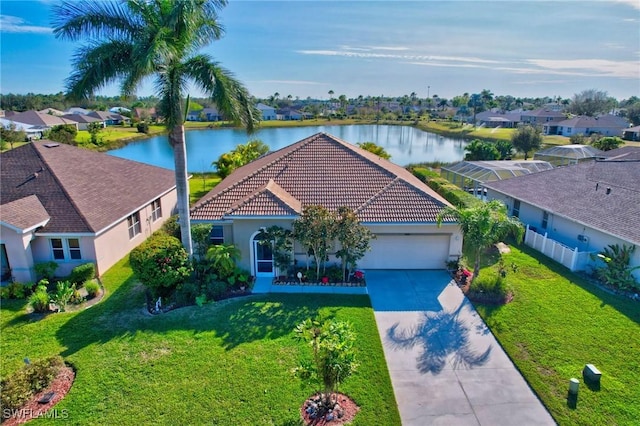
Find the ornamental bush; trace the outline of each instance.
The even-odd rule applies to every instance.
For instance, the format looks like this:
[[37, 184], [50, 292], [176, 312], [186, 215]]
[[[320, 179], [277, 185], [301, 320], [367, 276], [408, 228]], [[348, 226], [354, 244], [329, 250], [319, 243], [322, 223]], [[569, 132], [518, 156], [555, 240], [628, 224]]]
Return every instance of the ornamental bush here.
[[6, 411], [19, 408], [31, 398], [35, 394], [48, 387], [64, 365], [63, 359], [59, 356], [54, 356], [49, 358], [34, 361], [33, 363], [27, 364], [11, 376], [1, 382], [0, 387], [1, 388], [0, 395], [1, 405], [3, 409], [3, 418], [5, 418]]
[[178, 286], [184, 282], [190, 275], [193, 269], [187, 253], [178, 239], [163, 233], [156, 233], [133, 250], [130, 255], [130, 262], [132, 269], [139, 281], [149, 288], [154, 297], [166, 297], [172, 294]]
[[95, 267], [93, 263], [86, 263], [73, 268], [69, 280], [72, 284], [76, 284], [78, 288], [81, 288], [84, 284], [86, 282], [94, 278], [95, 278]]

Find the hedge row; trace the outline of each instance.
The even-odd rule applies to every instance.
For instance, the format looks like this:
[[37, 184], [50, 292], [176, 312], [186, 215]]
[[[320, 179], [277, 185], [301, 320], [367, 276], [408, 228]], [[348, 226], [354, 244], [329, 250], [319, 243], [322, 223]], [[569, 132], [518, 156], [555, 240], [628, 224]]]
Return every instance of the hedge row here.
[[473, 206], [481, 203], [482, 201], [453, 184], [444, 178], [440, 177], [438, 173], [429, 169], [421, 167], [414, 167], [410, 169], [413, 174], [452, 204], [457, 207], [473, 207]]

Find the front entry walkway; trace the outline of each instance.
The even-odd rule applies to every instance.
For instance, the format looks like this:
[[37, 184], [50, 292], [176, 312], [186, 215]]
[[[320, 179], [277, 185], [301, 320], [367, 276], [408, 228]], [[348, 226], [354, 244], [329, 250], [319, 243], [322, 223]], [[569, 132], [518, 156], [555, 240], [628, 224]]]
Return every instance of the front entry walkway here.
[[387, 271], [367, 270], [367, 285], [401, 417], [403, 426], [448, 425], [480, 425], [484, 426], [517, 425], [555, 425], [554, 420], [530, 388], [467, 299], [444, 271]]

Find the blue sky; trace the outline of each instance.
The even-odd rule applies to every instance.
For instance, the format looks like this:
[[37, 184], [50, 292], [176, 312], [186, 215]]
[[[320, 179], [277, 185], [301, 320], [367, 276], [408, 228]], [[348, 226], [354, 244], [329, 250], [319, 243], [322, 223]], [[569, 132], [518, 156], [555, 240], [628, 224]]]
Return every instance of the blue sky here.
[[[256, 97], [267, 97], [277, 92], [282, 96], [328, 98], [328, 91], [349, 96], [400, 96], [414, 92], [421, 97], [435, 94], [446, 98], [488, 89], [497, 95], [524, 97], [561, 96], [565, 98], [586, 89], [604, 90], [620, 100], [640, 93], [640, 0], [578, 1], [412, 1], [230, 1], [220, 16], [226, 31], [224, 38], [211, 44], [205, 51], [233, 72]], [[64, 81], [71, 69], [71, 59], [79, 44], [55, 39], [50, 30], [51, 8], [57, 0], [2, 0], [0, 7], [0, 93], [55, 93], [64, 90]], [[152, 83], [141, 86], [139, 95], [152, 94]], [[100, 94], [115, 95], [119, 88], [115, 85], [104, 89]]]

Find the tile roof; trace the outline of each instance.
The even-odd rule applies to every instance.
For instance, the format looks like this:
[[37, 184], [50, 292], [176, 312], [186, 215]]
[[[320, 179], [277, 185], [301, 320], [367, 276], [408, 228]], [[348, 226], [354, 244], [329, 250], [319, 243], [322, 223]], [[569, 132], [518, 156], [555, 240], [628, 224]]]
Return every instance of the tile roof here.
[[266, 155], [236, 170], [199, 201], [191, 210], [192, 220], [218, 220], [235, 215], [269, 216], [274, 215], [289, 215], [300, 210], [297, 203], [302, 207], [317, 204], [322, 205], [331, 210], [346, 206], [354, 210], [361, 221], [375, 223], [432, 223], [441, 209], [449, 203], [405, 169], [358, 147], [328, 134], [318, 133], [282, 149]]
[[[485, 184], [486, 187], [545, 210], [588, 226], [622, 238], [635, 244], [640, 244], [640, 160], [615, 161], [615, 159], [607, 161], [592, 161], [558, 168], [533, 174]], [[607, 195], [607, 188], [611, 189]]]
[[[35, 194], [51, 218], [41, 232], [70, 233], [97, 233], [140, 208], [175, 187], [175, 176], [172, 171], [64, 144], [57, 144], [46, 140], [27, 144], [0, 154], [1, 171], [0, 201], [3, 205]], [[56, 145], [49, 149], [46, 145]]]
[[38, 225], [42, 225], [48, 221], [50, 217], [46, 210], [36, 195], [30, 195], [20, 199], [0, 205], [0, 221], [13, 227], [22, 230], [27, 230]]

